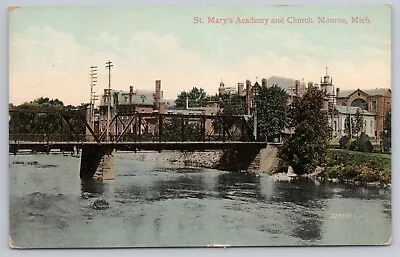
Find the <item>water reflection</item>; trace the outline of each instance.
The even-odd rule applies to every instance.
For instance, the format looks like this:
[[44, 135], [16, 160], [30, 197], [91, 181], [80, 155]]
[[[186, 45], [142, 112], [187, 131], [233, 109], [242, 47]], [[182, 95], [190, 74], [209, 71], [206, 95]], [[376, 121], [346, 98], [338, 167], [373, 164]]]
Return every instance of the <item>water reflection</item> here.
[[329, 194], [321, 186], [316, 184], [312, 181], [304, 178], [289, 182], [287, 181], [282, 181], [274, 183], [273, 186], [274, 195], [271, 199], [277, 202], [288, 202], [296, 204], [307, 207], [313, 207], [321, 208], [321, 204], [319, 200], [326, 198], [329, 198]]
[[280, 204], [285, 203], [290, 214], [282, 217], [285, 223], [292, 224], [289, 227], [291, 236], [299, 238], [307, 241], [314, 242], [320, 240], [322, 237], [322, 228], [324, 217], [322, 211], [326, 206], [325, 200], [328, 196], [321, 186], [307, 179], [297, 179], [299, 180], [289, 182], [285, 181], [277, 182], [273, 184], [273, 197], [270, 197], [272, 201]]
[[174, 178], [165, 180], [157, 180], [154, 185], [154, 188], [158, 193], [161, 199], [193, 198], [202, 199], [205, 197], [204, 187], [205, 188], [203, 179], [202, 175], [194, 174], [186, 174], [184, 175], [180, 175]]
[[265, 195], [261, 191], [260, 182], [260, 178], [258, 174], [241, 172], [228, 172], [222, 174], [218, 176], [217, 183], [217, 189], [220, 198], [234, 200], [259, 201], [265, 200]]
[[[117, 175], [115, 181], [79, 180], [79, 161], [75, 158], [62, 157], [71, 164], [44, 169], [34, 169], [20, 165], [10, 165], [10, 223], [12, 236], [20, 245], [43, 247], [45, 241], [56, 247], [102, 246], [103, 245], [118, 246], [205, 245], [215, 243], [224, 243], [234, 245], [270, 245], [345, 244], [385, 243], [390, 235], [391, 215], [390, 189], [383, 189], [334, 183], [315, 183], [309, 180], [300, 180], [292, 182], [276, 181], [265, 174], [233, 173], [216, 170], [181, 168], [117, 158], [115, 165]], [[44, 156], [38, 159], [39, 163], [60, 164], [60, 157]], [[330, 213], [351, 214], [353, 219], [330, 219]], [[18, 156], [11, 158], [11, 161], [34, 161]], [[364, 219], [360, 218], [357, 213], [368, 213]]]
[[102, 180], [92, 179], [81, 179], [81, 198], [87, 199], [88, 198], [96, 197], [101, 196], [104, 192], [104, 184]]

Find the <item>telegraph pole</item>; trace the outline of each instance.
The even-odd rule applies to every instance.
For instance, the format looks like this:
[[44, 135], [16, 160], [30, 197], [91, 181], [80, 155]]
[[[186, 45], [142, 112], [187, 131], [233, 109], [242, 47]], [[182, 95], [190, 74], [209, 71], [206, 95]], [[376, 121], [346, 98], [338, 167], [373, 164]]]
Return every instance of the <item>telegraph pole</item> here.
[[90, 69], [90, 123], [92, 126], [93, 129], [94, 127], [94, 111], [95, 101], [97, 96], [93, 94], [95, 93], [93, 89], [97, 82], [97, 66], [91, 66]]
[[110, 117], [111, 105], [111, 69], [113, 66], [111, 61], [107, 61], [109, 62], [106, 62], [106, 69], [107, 67], [109, 72], [108, 95], [108, 102], [107, 119], [107, 141], [110, 141], [110, 123], [111, 115]]

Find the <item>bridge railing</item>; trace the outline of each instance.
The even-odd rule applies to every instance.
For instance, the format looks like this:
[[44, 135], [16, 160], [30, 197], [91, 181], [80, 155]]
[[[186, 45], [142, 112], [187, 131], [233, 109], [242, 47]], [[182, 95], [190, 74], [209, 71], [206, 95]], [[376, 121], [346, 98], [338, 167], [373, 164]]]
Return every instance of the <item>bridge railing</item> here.
[[[201, 142], [207, 142], [218, 141], [222, 142], [227, 141], [243, 141], [241, 135], [229, 136], [225, 136], [221, 134], [207, 135], [203, 136], [197, 135], [186, 135], [182, 138], [181, 135], [172, 135], [168, 136], [164, 135], [161, 136], [157, 134], [139, 134], [128, 133], [121, 136], [111, 134], [108, 139], [105, 135], [100, 141], [103, 142], [188, 142], [192, 141]], [[60, 142], [96, 142], [96, 138], [94, 136], [86, 134], [81, 134], [77, 135], [73, 134], [9, 134], [9, 143], [28, 142], [55, 143]]]
[[85, 134], [78, 134], [80, 135], [72, 134], [10, 134], [9, 137], [9, 141], [12, 142], [81, 142], [90, 141], [90, 137], [89, 139]]

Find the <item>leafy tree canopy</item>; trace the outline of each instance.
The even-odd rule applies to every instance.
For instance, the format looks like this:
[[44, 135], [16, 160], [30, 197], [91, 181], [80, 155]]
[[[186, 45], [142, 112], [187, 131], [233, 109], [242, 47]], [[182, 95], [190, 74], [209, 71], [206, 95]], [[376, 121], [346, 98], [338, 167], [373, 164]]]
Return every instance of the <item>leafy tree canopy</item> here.
[[291, 124], [295, 130], [294, 134], [289, 139], [285, 140], [281, 153], [281, 157], [287, 164], [292, 166], [297, 174], [308, 173], [313, 172], [317, 166], [322, 164], [325, 160], [328, 146], [329, 132], [327, 113], [323, 108], [325, 94], [320, 90], [317, 87], [311, 86], [301, 98], [295, 98], [289, 113]]
[[288, 96], [284, 89], [280, 88], [278, 85], [274, 85], [274, 86], [266, 88], [262, 88], [256, 100], [258, 131], [258, 138], [266, 138], [273, 135], [280, 134], [285, 127], [287, 122], [288, 106], [287, 104], [288, 100]]
[[189, 92], [183, 91], [178, 95], [176, 100], [175, 101], [176, 107], [181, 108], [185, 108], [186, 106], [186, 100], [188, 97], [188, 106], [191, 107], [200, 107], [204, 106], [207, 98], [205, 91], [201, 88], [193, 87]]

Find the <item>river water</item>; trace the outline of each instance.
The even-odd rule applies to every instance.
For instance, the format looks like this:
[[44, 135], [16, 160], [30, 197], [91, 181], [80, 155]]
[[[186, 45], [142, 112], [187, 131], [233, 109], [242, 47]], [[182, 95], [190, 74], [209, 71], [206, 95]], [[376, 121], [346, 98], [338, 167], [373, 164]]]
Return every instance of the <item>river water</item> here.
[[59, 155], [18, 155], [9, 157], [10, 236], [15, 246], [34, 248], [87, 247], [138, 247], [227, 245], [234, 246], [323, 245], [358, 245], [381, 244], [389, 242], [391, 234], [391, 189], [330, 183], [320, 184], [316, 181], [304, 180], [294, 182], [276, 181], [266, 174], [233, 173], [201, 168], [190, 168], [132, 160], [133, 153], [117, 153], [115, 157], [116, 178], [112, 181], [82, 184], [79, 175], [79, 158]]

